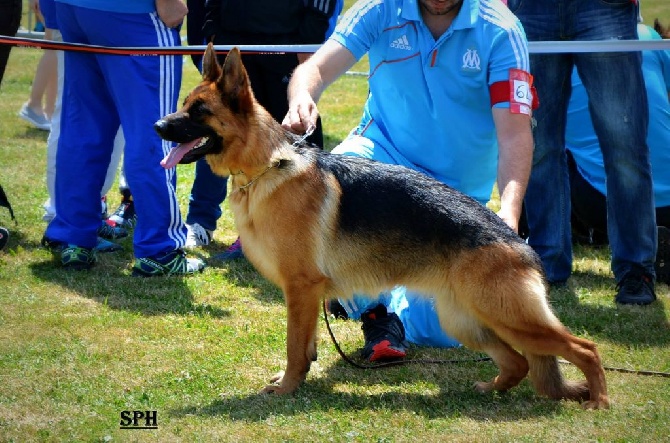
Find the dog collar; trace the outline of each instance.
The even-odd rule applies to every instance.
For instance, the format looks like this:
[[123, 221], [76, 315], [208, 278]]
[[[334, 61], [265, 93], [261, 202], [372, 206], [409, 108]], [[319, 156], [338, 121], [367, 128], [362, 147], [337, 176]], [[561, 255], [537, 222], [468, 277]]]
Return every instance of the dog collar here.
[[[246, 184], [239, 187], [236, 191], [241, 191], [245, 190], [258, 180], [258, 179], [266, 173], [273, 168], [278, 167], [280, 166], [281, 160], [277, 160], [270, 165], [266, 167], [267, 168], [254, 177], [247, 183]], [[236, 174], [230, 174], [232, 175], [236, 175], [245, 174], [241, 171]]]

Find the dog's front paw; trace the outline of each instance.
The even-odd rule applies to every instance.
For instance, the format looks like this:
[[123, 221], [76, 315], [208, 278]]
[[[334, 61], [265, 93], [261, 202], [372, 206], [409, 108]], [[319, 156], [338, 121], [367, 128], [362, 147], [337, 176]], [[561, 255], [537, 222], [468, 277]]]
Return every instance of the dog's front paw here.
[[282, 389], [282, 382], [284, 374], [284, 371], [281, 371], [276, 374], [270, 379], [270, 384], [264, 387], [259, 393], [262, 394], [281, 394], [285, 393]]
[[300, 384], [300, 381], [292, 381], [286, 377], [283, 371], [281, 371], [270, 379], [271, 384], [264, 387], [260, 392], [262, 394], [273, 394], [282, 395], [291, 393], [297, 389]]

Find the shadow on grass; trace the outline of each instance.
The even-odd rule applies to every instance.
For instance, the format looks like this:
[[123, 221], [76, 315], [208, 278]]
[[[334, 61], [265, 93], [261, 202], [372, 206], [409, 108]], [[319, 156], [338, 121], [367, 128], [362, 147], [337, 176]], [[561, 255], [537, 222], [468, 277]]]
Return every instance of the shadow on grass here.
[[35, 243], [22, 245], [27, 248], [41, 249], [45, 260], [29, 264], [32, 273], [39, 280], [60, 286], [87, 298], [114, 309], [136, 312], [146, 316], [161, 315], [167, 313], [196, 315], [221, 318], [230, 316], [230, 312], [209, 304], [194, 303], [194, 297], [185, 279], [198, 277], [178, 277], [174, 276], [164, 277], [138, 278], [130, 276], [133, 260], [131, 239], [116, 241], [124, 246], [124, 250], [112, 253], [98, 254], [96, 264], [90, 271], [74, 271], [62, 269], [51, 253]]
[[214, 257], [224, 252], [230, 246], [220, 247], [220, 243], [215, 242], [208, 248], [209, 256], [200, 256], [206, 263], [208, 267], [219, 270], [225, 270], [226, 274], [226, 278], [230, 284], [241, 287], [252, 288], [254, 297], [261, 302], [266, 303], [277, 303], [284, 304], [284, 299], [281, 290], [271, 282], [263, 277], [246, 258], [239, 258], [234, 260], [224, 261], [212, 257]]
[[555, 401], [536, 395], [527, 381], [506, 393], [477, 393], [472, 387], [473, 381], [491, 379], [498, 371], [490, 362], [451, 365], [409, 365], [381, 370], [358, 370], [341, 360], [329, 368], [326, 376], [315, 379], [309, 378], [294, 394], [283, 396], [253, 394], [221, 397], [204, 406], [187, 406], [169, 411], [176, 417], [195, 415], [208, 416], [225, 416], [231, 419], [252, 422], [261, 422], [273, 416], [290, 416], [333, 411], [409, 411], [428, 419], [465, 416], [476, 420], [505, 422], [540, 416], [552, 416], [570, 403]]
[[[603, 339], [629, 346], [640, 345], [654, 347], [666, 347], [670, 342], [670, 327], [663, 298], [659, 297], [657, 301], [647, 306], [639, 306], [619, 305], [614, 302], [614, 282], [613, 277], [591, 272], [574, 272], [568, 287], [555, 289], [550, 292], [550, 298], [553, 309], [564, 324], [576, 335], [588, 335], [596, 341]], [[611, 299], [604, 303], [591, 300], [594, 291], [611, 293]]]

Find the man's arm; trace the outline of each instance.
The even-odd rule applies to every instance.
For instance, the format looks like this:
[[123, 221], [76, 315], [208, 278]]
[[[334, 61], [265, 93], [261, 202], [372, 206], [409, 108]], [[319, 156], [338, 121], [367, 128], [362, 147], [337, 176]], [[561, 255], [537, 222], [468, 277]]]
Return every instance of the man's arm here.
[[357, 61], [352, 53], [334, 40], [328, 40], [310, 58], [295, 69], [288, 87], [288, 95], [289, 109], [282, 123], [285, 128], [296, 133], [305, 133], [308, 128], [315, 126], [319, 114], [316, 104], [326, 87], [347, 71]]
[[182, 0], [155, 0], [156, 10], [162, 22], [169, 28], [174, 28], [180, 25], [188, 12], [188, 8]]
[[512, 114], [509, 109], [493, 108], [493, 114], [497, 135], [499, 148], [498, 177], [497, 181], [500, 197], [500, 208], [498, 215], [511, 227], [518, 232], [518, 223], [532, 164], [532, 158], [534, 146], [531, 128], [530, 116], [523, 114]]

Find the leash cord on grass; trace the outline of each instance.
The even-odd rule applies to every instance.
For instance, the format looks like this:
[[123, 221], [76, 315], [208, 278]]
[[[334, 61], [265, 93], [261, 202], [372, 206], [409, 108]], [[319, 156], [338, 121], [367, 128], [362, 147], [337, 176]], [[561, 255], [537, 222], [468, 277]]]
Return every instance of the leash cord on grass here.
[[[325, 298], [322, 303], [324, 318], [328, 332], [336, 350], [343, 360], [355, 367], [361, 369], [380, 369], [397, 366], [412, 364], [449, 364], [492, 361], [491, 357], [483, 357], [467, 359], [413, 359], [393, 361], [373, 364], [361, 364], [355, 361], [343, 352], [336, 339], [331, 327], [326, 306]], [[603, 366], [604, 370], [608, 371], [648, 376], [670, 377], [670, 373], [644, 370], [637, 370], [622, 368]], [[558, 359], [559, 363], [566, 364], [572, 364], [564, 359]]]

